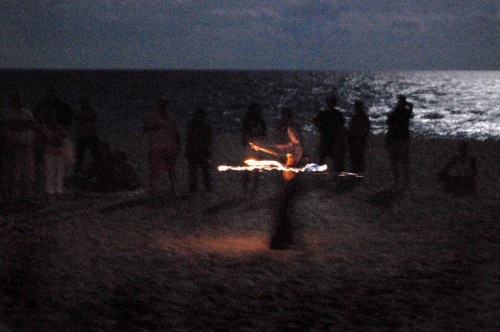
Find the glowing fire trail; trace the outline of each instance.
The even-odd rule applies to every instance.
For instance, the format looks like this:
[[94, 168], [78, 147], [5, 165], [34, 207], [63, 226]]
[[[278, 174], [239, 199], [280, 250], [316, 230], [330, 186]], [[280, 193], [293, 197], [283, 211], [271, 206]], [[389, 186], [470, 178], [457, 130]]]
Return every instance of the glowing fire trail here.
[[248, 171], [257, 170], [274, 171], [272, 170], [280, 171], [303, 172], [323, 172], [327, 170], [327, 165], [308, 164], [303, 167], [287, 167], [277, 161], [273, 160], [259, 160], [249, 159], [244, 161], [247, 166], [230, 166], [222, 165], [218, 167], [218, 171], [226, 171], [230, 170], [235, 171]]
[[[292, 167], [284, 165], [275, 160], [260, 160], [248, 159], [243, 162], [248, 166], [230, 166], [224, 165], [218, 166], [218, 171], [251, 171], [256, 170], [263, 171], [276, 171], [293, 172], [297, 173], [302, 172], [312, 172], [324, 174], [330, 174], [327, 172], [327, 165], [319, 165], [312, 163], [308, 164], [303, 167]], [[259, 150], [272, 155], [279, 156], [280, 154], [276, 152], [259, 146], [251, 142], [249, 142], [252, 149], [259, 151]], [[363, 178], [363, 176], [357, 173], [341, 172], [335, 175], [341, 177], [346, 177], [350, 176], [359, 178]], [[291, 156], [291, 154], [287, 154], [288, 160]]]

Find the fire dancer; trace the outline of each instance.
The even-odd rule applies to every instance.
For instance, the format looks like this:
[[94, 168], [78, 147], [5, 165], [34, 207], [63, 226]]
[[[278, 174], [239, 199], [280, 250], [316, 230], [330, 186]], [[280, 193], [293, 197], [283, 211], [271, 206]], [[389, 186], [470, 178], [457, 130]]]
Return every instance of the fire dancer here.
[[[279, 250], [288, 249], [297, 242], [297, 236], [294, 231], [294, 226], [292, 220], [292, 211], [297, 195], [301, 190], [300, 181], [295, 172], [289, 171], [283, 171], [283, 188], [278, 203], [278, 208], [276, 212], [274, 229], [271, 237], [270, 244], [271, 249]], [[282, 144], [273, 145], [266, 147], [262, 145], [258, 145], [251, 143], [252, 148], [256, 150], [261, 150], [270, 154], [284, 157], [285, 161], [287, 167], [293, 167], [299, 165], [303, 158], [303, 144], [299, 127], [292, 125], [291, 121], [286, 129], [288, 141]]]
[[171, 186], [171, 192], [176, 196], [176, 162], [180, 149], [180, 135], [176, 120], [170, 111], [168, 101], [164, 96], [158, 98], [157, 103], [157, 112], [151, 114], [144, 127], [144, 132], [149, 134], [150, 140], [150, 154], [149, 158], [150, 170], [149, 181], [150, 189], [152, 194], [156, 194], [160, 191], [158, 180], [160, 174], [166, 171], [168, 174]]
[[[266, 137], [266, 124], [263, 117], [261, 106], [255, 102], [250, 105], [243, 121], [242, 136], [242, 145], [246, 150], [246, 159], [259, 159], [255, 152], [249, 149], [249, 143]], [[242, 183], [245, 190], [246, 190], [250, 179], [250, 172], [243, 172]], [[259, 172], [253, 172], [254, 191], [258, 189], [259, 183]]]

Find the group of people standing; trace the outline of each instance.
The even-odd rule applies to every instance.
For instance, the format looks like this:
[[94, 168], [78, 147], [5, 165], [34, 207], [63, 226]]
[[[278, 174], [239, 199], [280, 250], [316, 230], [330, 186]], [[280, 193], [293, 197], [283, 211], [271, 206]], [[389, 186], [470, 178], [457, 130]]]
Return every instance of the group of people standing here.
[[[81, 96], [80, 108], [76, 113], [70, 105], [57, 95], [55, 88], [49, 86], [46, 94], [32, 112], [23, 106], [23, 99], [20, 93], [15, 93], [11, 98], [10, 107], [0, 110], [0, 200], [10, 200], [25, 199], [43, 192], [51, 200], [63, 197], [70, 182], [83, 188], [101, 191], [108, 191], [116, 189], [128, 189], [139, 186], [139, 180], [124, 151], [112, 151], [107, 142], [98, 136], [98, 120], [96, 111], [91, 107], [89, 97]], [[84, 159], [87, 154], [91, 156], [91, 162], [84, 167]]]
[[[352, 115], [348, 126], [343, 114], [337, 107], [337, 98], [333, 96], [327, 100], [327, 109], [318, 112], [313, 121], [320, 134], [318, 149], [319, 164], [324, 164], [330, 157], [333, 164], [333, 172], [346, 172], [345, 159], [348, 152], [350, 164], [350, 172], [361, 174], [365, 171], [365, 153], [370, 127], [370, 121], [364, 104], [360, 99], [354, 102]], [[159, 177], [164, 173], [168, 174], [171, 192], [175, 194], [177, 189], [176, 162], [181, 151], [180, 131], [176, 120], [165, 97], [159, 97], [157, 101], [157, 111], [150, 114], [144, 125], [144, 132], [149, 135], [150, 142], [149, 161], [149, 185], [152, 192], [157, 194], [160, 190]], [[189, 188], [191, 192], [197, 191], [198, 173], [202, 175], [204, 189], [209, 192], [212, 188], [210, 169], [213, 145], [212, 131], [204, 110], [199, 107], [193, 114], [187, 128], [185, 154], [188, 163], [189, 179]], [[395, 184], [399, 186], [400, 182], [407, 183], [409, 178], [408, 157], [409, 123], [412, 116], [413, 104], [406, 102], [405, 96], [399, 96], [398, 104], [388, 115], [388, 126], [387, 143]], [[276, 144], [268, 145], [267, 153], [274, 149], [273, 153], [286, 166], [299, 165], [309, 158], [304, 154], [301, 127], [293, 118], [293, 111], [285, 106], [281, 111], [281, 117], [272, 139]], [[242, 122], [241, 144], [245, 152], [245, 159], [262, 159], [262, 154], [254, 147], [266, 145], [268, 129], [260, 104], [253, 102], [249, 106]], [[245, 172], [242, 176], [242, 185], [246, 189], [252, 179], [254, 190], [259, 186], [259, 175], [255, 172]], [[288, 157], [293, 156], [293, 161]]]
[[[54, 88], [48, 87], [46, 95], [32, 112], [23, 107], [22, 98], [19, 92], [12, 96], [10, 107], [0, 112], [0, 189], [5, 197], [21, 197], [40, 189], [51, 197], [65, 193], [65, 179], [70, 172], [80, 185], [103, 191], [137, 188], [141, 184], [124, 151], [112, 151], [107, 142], [99, 137], [97, 131], [98, 118], [95, 110], [91, 107], [89, 98], [82, 96], [79, 112], [74, 112], [70, 105], [61, 99]], [[350, 173], [362, 174], [365, 170], [365, 153], [370, 127], [370, 122], [365, 105], [360, 99], [353, 103], [353, 111], [348, 124], [343, 113], [337, 107], [337, 98], [333, 94], [327, 101], [327, 107], [316, 114], [313, 120], [320, 135], [318, 145], [318, 161], [321, 165], [331, 159], [333, 172], [339, 173], [347, 171], [345, 159], [349, 155]], [[312, 161], [304, 150], [301, 126], [293, 118], [293, 112], [288, 106], [281, 109], [281, 116], [271, 140], [274, 144], [266, 143], [268, 130], [260, 105], [254, 102], [250, 104], [242, 122], [241, 143], [246, 152], [246, 158], [260, 159], [258, 146], [267, 146], [266, 153], [270, 151], [286, 166], [293, 166]], [[176, 161], [181, 152], [181, 137], [178, 125], [166, 97], [158, 97], [157, 102], [157, 111], [150, 114], [143, 127], [150, 139], [149, 162], [149, 187], [154, 194], [160, 192], [160, 175], [167, 172], [171, 185], [171, 191], [175, 194], [177, 190]], [[385, 139], [395, 188], [406, 188], [409, 183], [409, 158], [410, 122], [413, 116], [413, 104], [407, 101], [405, 96], [399, 94], [397, 104], [387, 115], [387, 133]], [[193, 192], [198, 190], [198, 176], [201, 172], [203, 186], [206, 191], [211, 191], [213, 186], [210, 171], [213, 146], [212, 130], [204, 109], [198, 108], [193, 112], [187, 128], [185, 151], [189, 175], [189, 190]], [[254, 190], [258, 187], [259, 176], [254, 172], [245, 172], [242, 176], [242, 185], [246, 190], [252, 178]], [[89, 151], [92, 161], [89, 166], [83, 168], [85, 156]], [[73, 151], [73, 136], [77, 152]], [[475, 166], [468, 167], [474, 170], [469, 173], [475, 173]], [[294, 178], [290, 172], [287, 177]]]
[[23, 107], [22, 97], [18, 92], [11, 97], [10, 107], [2, 110], [0, 117], [0, 147], [2, 151], [0, 163], [2, 179], [1, 184], [4, 197], [15, 198], [24, 197], [31, 194], [40, 189], [51, 195], [62, 194], [64, 190], [64, 180], [65, 168], [73, 160], [72, 151], [69, 146], [69, 128], [73, 120], [73, 112], [69, 105], [57, 97], [54, 89], [49, 88], [45, 97], [32, 112]]
[[[173, 195], [177, 195], [177, 187], [176, 162], [181, 152], [181, 136], [177, 121], [175, 117], [171, 111], [169, 102], [165, 97], [161, 96], [157, 99], [157, 111], [150, 114], [144, 125], [144, 132], [149, 135], [149, 184], [150, 190], [153, 195], [158, 195], [161, 191], [159, 179], [162, 173], [167, 173], [170, 183], [170, 190]], [[212, 185], [210, 170], [210, 163], [212, 155], [212, 130], [206, 118], [205, 110], [199, 107], [193, 114], [188, 126], [187, 133], [187, 138], [185, 150], [185, 156], [188, 162], [189, 182], [189, 189], [191, 193], [197, 191], [198, 177], [198, 173], [201, 172], [203, 179], [203, 183], [205, 191], [211, 191]]]

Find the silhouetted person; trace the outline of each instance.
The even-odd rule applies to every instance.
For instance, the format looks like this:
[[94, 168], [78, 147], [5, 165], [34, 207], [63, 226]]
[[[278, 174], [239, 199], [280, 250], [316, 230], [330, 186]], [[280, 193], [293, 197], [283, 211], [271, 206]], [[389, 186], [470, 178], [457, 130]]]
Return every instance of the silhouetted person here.
[[288, 133], [288, 127], [292, 127], [296, 131], [299, 133], [301, 132], [300, 127], [293, 119], [293, 111], [287, 107], [283, 107], [281, 110], [281, 117], [277, 125], [275, 134], [276, 136], [276, 140], [278, 144], [283, 144], [288, 143], [290, 139]]
[[96, 147], [93, 151], [94, 156], [88, 168], [77, 175], [82, 189], [87, 189], [99, 192], [112, 192], [132, 190], [137, 189], [141, 184], [134, 166], [129, 162], [127, 154], [123, 151], [119, 150], [114, 152], [111, 149], [109, 144], [105, 141], [99, 140], [96, 145]]
[[56, 124], [63, 126], [68, 131], [73, 122], [74, 112], [71, 106], [57, 95], [57, 91], [54, 86], [49, 86], [47, 89], [46, 96], [42, 100], [34, 111], [33, 114], [36, 119], [41, 122], [46, 122], [47, 116], [52, 117], [52, 113], [55, 113]]
[[0, 167], [2, 181], [6, 186], [6, 194], [11, 198], [18, 198], [27, 196], [32, 191], [35, 180], [35, 170], [34, 147], [37, 125], [33, 116], [30, 111], [22, 107], [22, 96], [17, 92], [11, 99], [11, 107], [3, 110], [0, 114], [0, 130], [2, 138], [2, 151], [0, 151], [3, 161]]
[[[257, 154], [250, 149], [249, 143], [257, 140], [257, 141], [265, 137], [267, 133], [267, 127], [262, 114], [261, 106], [257, 103], [253, 102], [250, 106], [243, 120], [242, 137], [242, 145], [246, 150], [246, 159], [259, 159]], [[258, 189], [259, 183], [259, 173], [257, 172], [244, 172], [242, 176], [242, 183], [245, 189], [247, 188], [250, 177], [252, 173], [254, 180], [254, 190]]]
[[96, 111], [91, 107], [89, 98], [85, 96], [81, 96], [81, 108], [76, 117], [76, 159], [74, 172], [77, 173], [81, 171], [87, 149], [91, 154], [93, 149], [95, 149], [98, 140], [97, 133], [97, 121], [98, 119]]
[[197, 178], [198, 172], [200, 170], [203, 178], [204, 188], [207, 191], [211, 191], [212, 187], [210, 173], [210, 160], [212, 156], [212, 130], [206, 119], [205, 112], [203, 109], [199, 108], [194, 112], [191, 120], [188, 126], [187, 133], [187, 138], [185, 151], [185, 155], [188, 162], [189, 172], [189, 188], [191, 192], [195, 192], [197, 189]]
[[[62, 128], [68, 133], [73, 120], [74, 112], [70, 105], [59, 97], [54, 86], [48, 86], [47, 91], [45, 96], [34, 110], [33, 115], [41, 127], [47, 127], [49, 121], [51, 127], [57, 126]], [[37, 181], [43, 178], [44, 170], [44, 144], [37, 139], [35, 151], [36, 168], [37, 176]], [[63, 162], [64, 164], [65, 147], [68, 148], [70, 143], [68, 134], [66, 137], [66, 142], [63, 142]], [[38, 184], [41, 185], [40, 181]]]
[[474, 193], [476, 186], [476, 182], [477, 168], [476, 159], [468, 153], [468, 146], [467, 142], [463, 141], [458, 144], [458, 150], [456, 155], [452, 157], [443, 169], [438, 174], [438, 180], [444, 182], [445, 188], [455, 195]]
[[406, 187], [409, 185], [410, 176], [409, 173], [409, 150], [410, 132], [409, 127], [410, 121], [413, 116], [413, 104], [406, 101], [406, 97], [402, 95], [398, 95], [398, 102], [394, 109], [389, 112], [387, 119], [388, 130], [385, 139], [385, 146], [388, 151], [395, 188]]
[[40, 124], [41, 128], [40, 132], [44, 162], [43, 167], [45, 175], [45, 191], [49, 198], [63, 194], [64, 192], [65, 159], [64, 152], [65, 154], [64, 140], [68, 137], [68, 133], [65, 127], [58, 122], [57, 117], [57, 113], [48, 108], [44, 109], [45, 113], [41, 114], [44, 121]]
[[157, 111], [151, 114], [145, 124], [144, 128], [144, 132], [149, 134], [150, 142], [149, 166], [150, 164], [149, 182], [150, 188], [153, 194], [158, 192], [160, 188], [158, 181], [159, 176], [166, 171], [168, 174], [171, 186], [171, 192], [176, 196], [176, 164], [177, 158], [180, 152], [180, 135], [176, 120], [174, 116], [170, 111], [168, 102], [165, 97], [159, 97], [157, 101]]
[[366, 111], [366, 109], [362, 101], [357, 100], [354, 104], [354, 113], [350, 121], [348, 129], [348, 143], [351, 171], [355, 173], [361, 173], [365, 171], [365, 153], [367, 138], [370, 131], [370, 121]]
[[326, 162], [326, 158], [329, 157], [333, 160], [335, 172], [344, 172], [344, 163], [347, 143], [346, 138], [345, 120], [343, 114], [336, 108], [337, 102], [337, 98], [333, 96], [328, 99], [328, 109], [319, 112], [314, 118], [314, 122], [320, 134], [320, 139], [318, 147], [319, 159], [319, 163], [322, 164]]

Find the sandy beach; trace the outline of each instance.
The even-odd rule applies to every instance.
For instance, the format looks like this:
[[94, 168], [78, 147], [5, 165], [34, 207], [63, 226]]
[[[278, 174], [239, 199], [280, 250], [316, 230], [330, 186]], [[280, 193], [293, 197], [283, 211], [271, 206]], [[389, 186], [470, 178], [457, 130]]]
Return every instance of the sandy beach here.
[[[268, 250], [268, 244], [278, 190], [277, 173], [263, 172], [260, 191], [243, 193], [238, 172], [216, 172], [216, 165], [241, 165], [243, 161], [238, 134], [217, 133], [213, 164], [214, 191], [188, 194], [186, 162], [182, 157], [178, 164], [180, 192], [178, 198], [168, 194], [151, 200], [144, 190], [124, 193], [80, 194], [50, 205], [37, 202], [2, 207], [0, 214], [0, 324], [13, 331], [166, 330], [270, 331], [279, 330], [500, 330], [498, 315], [500, 272], [499, 249], [500, 141], [471, 141], [471, 154], [477, 158], [479, 172], [476, 194], [453, 198], [436, 179], [436, 173], [455, 151], [457, 141], [450, 139], [413, 138], [411, 145], [411, 186], [405, 193], [396, 195], [387, 190], [391, 183], [388, 159], [380, 136], [371, 137], [367, 153], [367, 170], [361, 184], [351, 186], [328, 175], [303, 174], [304, 189], [295, 207], [295, 217], [304, 243], [301, 248], [283, 251]], [[123, 133], [106, 136], [113, 147], [128, 152], [145, 185], [147, 177], [147, 141], [143, 135]], [[307, 151], [313, 156], [317, 137], [306, 136]]]

